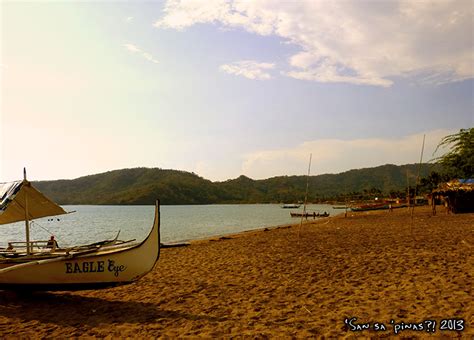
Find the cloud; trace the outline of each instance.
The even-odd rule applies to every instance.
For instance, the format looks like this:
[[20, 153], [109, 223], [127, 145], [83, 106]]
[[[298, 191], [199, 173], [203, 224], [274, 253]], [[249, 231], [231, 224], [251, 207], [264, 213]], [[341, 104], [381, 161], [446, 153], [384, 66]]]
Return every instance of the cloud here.
[[132, 44], [124, 44], [124, 48], [125, 46], [129, 51], [134, 53], [137, 52], [141, 52], [141, 50], [139, 48]]
[[158, 60], [154, 59], [152, 55], [148, 53], [144, 52], [142, 54], [144, 58], [154, 63], [158, 63]]
[[242, 28], [250, 32], [264, 36], [273, 35], [299, 47], [300, 51], [289, 58], [287, 68], [281, 72], [286, 76], [309, 81], [363, 84], [387, 87], [391, 85], [396, 77], [421, 77], [423, 83], [439, 84], [474, 78], [473, 47], [473, 7], [470, 1], [457, 0], [447, 1], [402, 0], [394, 1], [334, 1], [318, 0], [280, 1], [257, 0], [253, 1], [221, 0], [186, 1], [168, 0], [164, 8], [164, 16], [153, 25], [157, 27], [183, 30], [193, 25], [211, 23], [230, 28]]
[[130, 16], [131, 17], [127, 17], [125, 20], [126, 22], [130, 22], [133, 21], [134, 17]]
[[[324, 139], [305, 142], [294, 147], [274, 150], [261, 150], [245, 155], [242, 165], [242, 173], [252, 178], [265, 178], [282, 175], [303, 175], [307, 170], [309, 157], [312, 153], [312, 174], [337, 173], [358, 168], [363, 168], [388, 164], [403, 164], [419, 162], [424, 132], [403, 137], [399, 139], [380, 139], [375, 138], [350, 140], [332, 139]], [[435, 130], [426, 133], [423, 162], [433, 159], [433, 153], [441, 139], [445, 136], [458, 131], [446, 130]]]
[[264, 80], [270, 79], [271, 75], [266, 71], [274, 68], [276, 66], [272, 63], [260, 63], [256, 61], [250, 60], [243, 60], [245, 61], [240, 61], [229, 64], [220, 65], [219, 69], [224, 72], [231, 74], [245, 77], [249, 79]]
[[158, 60], [154, 59], [154, 57], [149, 53], [142, 50], [136, 46], [128, 43], [123, 45], [127, 50], [133, 53], [137, 53], [141, 55], [146, 59], [151, 62], [156, 63], [158, 63]]

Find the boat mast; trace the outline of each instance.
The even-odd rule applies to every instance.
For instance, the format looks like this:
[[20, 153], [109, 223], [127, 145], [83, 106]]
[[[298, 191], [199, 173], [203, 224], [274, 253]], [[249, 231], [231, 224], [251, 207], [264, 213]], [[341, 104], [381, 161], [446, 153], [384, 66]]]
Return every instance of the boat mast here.
[[[25, 228], [26, 242], [26, 246], [27, 254], [29, 255], [31, 254], [30, 243], [29, 224], [28, 202], [28, 200], [27, 192], [25, 189]], [[26, 168], [24, 168], [24, 182], [25, 184], [27, 180], [26, 177]]]

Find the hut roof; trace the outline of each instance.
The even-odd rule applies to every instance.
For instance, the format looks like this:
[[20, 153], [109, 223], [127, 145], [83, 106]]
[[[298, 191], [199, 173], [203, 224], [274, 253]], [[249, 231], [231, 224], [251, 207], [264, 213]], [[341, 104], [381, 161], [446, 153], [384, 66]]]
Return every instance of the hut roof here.
[[456, 179], [445, 183], [440, 184], [437, 189], [436, 189], [432, 192], [436, 193], [442, 193], [458, 191], [473, 192], [474, 190], [474, 179]]

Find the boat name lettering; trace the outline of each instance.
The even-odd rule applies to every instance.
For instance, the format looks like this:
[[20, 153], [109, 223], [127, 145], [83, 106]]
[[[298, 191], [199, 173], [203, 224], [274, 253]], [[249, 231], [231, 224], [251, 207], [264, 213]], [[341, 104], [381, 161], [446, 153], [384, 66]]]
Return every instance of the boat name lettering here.
[[104, 261], [92, 261], [88, 262], [81, 262], [83, 263], [73, 262], [75, 263], [67, 262], [65, 263], [66, 267], [66, 272], [67, 274], [74, 273], [83, 273], [104, 272], [105, 265], [104, 267]]
[[110, 272], [114, 272], [114, 274], [117, 278], [118, 277], [119, 273], [125, 270], [127, 268], [123, 265], [115, 265], [115, 261], [111, 260], [108, 260], [108, 271]]
[[121, 271], [122, 272], [126, 270], [126, 266], [122, 265], [116, 265], [114, 260], [107, 260], [108, 262], [107, 266], [105, 265], [105, 261], [97, 261], [75, 262], [65, 262], [66, 270], [66, 274], [87, 273], [103, 272], [105, 271], [112, 272], [117, 278]]

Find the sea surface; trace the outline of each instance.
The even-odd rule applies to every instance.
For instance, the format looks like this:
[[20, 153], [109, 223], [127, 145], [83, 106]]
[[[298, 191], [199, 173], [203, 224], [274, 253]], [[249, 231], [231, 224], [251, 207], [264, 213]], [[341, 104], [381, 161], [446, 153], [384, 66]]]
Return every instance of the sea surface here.
[[[277, 204], [237, 204], [235, 205], [195, 205], [161, 206], [161, 242], [170, 243], [193, 240], [292, 223], [299, 223], [300, 218], [290, 218], [290, 211], [297, 212], [303, 210], [302, 206], [298, 209], [283, 209]], [[46, 240], [54, 234], [61, 247], [87, 244], [108, 239], [112, 239], [120, 232], [119, 239], [124, 240], [136, 239], [138, 241], [144, 240], [153, 225], [154, 211], [154, 206], [120, 206], [68, 205], [62, 207], [67, 211], [76, 211], [70, 214], [38, 219], [31, 222], [30, 233], [30, 240]], [[22, 222], [0, 226], [0, 247], [6, 247], [9, 241], [25, 241], [25, 226]], [[344, 210], [335, 210], [329, 205], [308, 205], [306, 211], [311, 212], [328, 212], [332, 215], [339, 214]]]

